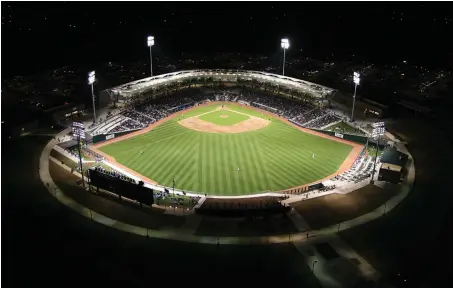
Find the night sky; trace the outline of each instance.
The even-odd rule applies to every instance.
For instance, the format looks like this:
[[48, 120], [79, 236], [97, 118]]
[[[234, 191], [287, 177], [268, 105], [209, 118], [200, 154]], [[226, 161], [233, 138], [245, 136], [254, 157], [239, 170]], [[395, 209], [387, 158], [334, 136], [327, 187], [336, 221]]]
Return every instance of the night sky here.
[[146, 35], [156, 36], [156, 45], [153, 49], [157, 55], [176, 57], [182, 52], [213, 53], [220, 52], [249, 52], [271, 55], [280, 50], [280, 37], [289, 37], [292, 44], [287, 57], [302, 55], [319, 58], [331, 57], [335, 60], [366, 60], [383, 63], [405, 60], [426, 65], [449, 67], [452, 63], [453, 7], [452, 3], [390, 3], [320, 2], [308, 3], [286, 2], [16, 2], [2, 2], [2, 72], [4, 76], [22, 75], [70, 64], [93, 66], [106, 61], [120, 61], [147, 60]]

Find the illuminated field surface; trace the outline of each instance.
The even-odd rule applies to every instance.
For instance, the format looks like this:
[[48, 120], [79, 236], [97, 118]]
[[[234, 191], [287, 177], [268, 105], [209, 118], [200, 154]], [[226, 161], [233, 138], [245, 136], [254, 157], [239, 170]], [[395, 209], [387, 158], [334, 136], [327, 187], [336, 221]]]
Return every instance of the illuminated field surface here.
[[[114, 157], [116, 161], [153, 180], [162, 185], [171, 186], [174, 178], [178, 189], [216, 195], [239, 195], [252, 194], [268, 191], [276, 191], [311, 183], [324, 178], [336, 172], [352, 150], [352, 146], [303, 132], [277, 119], [264, 116], [258, 111], [245, 107], [229, 105], [222, 111], [220, 105], [213, 105], [200, 107], [184, 113], [184, 116], [171, 119], [147, 133], [128, 139], [103, 146], [100, 150]], [[249, 122], [267, 121], [263, 128], [247, 132], [237, 133], [215, 133], [196, 131], [183, 126], [178, 121], [193, 119], [207, 126], [222, 127], [231, 126], [232, 132], [238, 125], [247, 126]]]

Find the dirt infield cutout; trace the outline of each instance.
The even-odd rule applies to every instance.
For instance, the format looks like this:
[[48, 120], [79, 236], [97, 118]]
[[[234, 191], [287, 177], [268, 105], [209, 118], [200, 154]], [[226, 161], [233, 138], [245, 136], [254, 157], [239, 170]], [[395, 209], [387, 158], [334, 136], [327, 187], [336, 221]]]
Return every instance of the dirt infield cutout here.
[[[214, 133], [240, 133], [252, 131], [264, 128], [265, 127], [270, 124], [271, 121], [262, 119], [257, 117], [248, 115], [250, 119], [228, 126], [223, 126], [219, 125], [199, 119], [199, 115], [200, 116], [205, 114], [201, 114], [196, 116], [185, 119], [177, 122], [181, 125], [189, 129], [201, 132]], [[228, 118], [228, 115], [221, 115], [220, 118]], [[231, 109], [230, 111], [237, 113], [239, 113]], [[224, 108], [221, 110], [230, 110]], [[213, 111], [220, 110], [217, 109]], [[213, 112], [208, 112], [207, 114]]]

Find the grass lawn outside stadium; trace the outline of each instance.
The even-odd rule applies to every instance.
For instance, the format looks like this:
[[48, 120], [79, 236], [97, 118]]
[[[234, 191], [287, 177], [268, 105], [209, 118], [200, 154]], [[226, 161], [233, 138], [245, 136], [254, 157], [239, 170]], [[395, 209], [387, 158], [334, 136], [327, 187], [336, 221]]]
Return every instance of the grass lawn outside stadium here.
[[[201, 194], [233, 196], [261, 193], [267, 191], [277, 191], [310, 183], [324, 178], [336, 172], [348, 156], [353, 147], [349, 145], [300, 131], [275, 117], [269, 116], [248, 107], [226, 104], [224, 110], [219, 103], [198, 107], [173, 118], [145, 133], [100, 147], [99, 150], [115, 158], [117, 162], [162, 185], [171, 187], [175, 178], [176, 188]], [[195, 131], [180, 124], [183, 120], [191, 118], [208, 125], [219, 126], [231, 126], [244, 125], [252, 119], [267, 122], [263, 128], [247, 132], [237, 133], [215, 133]]]

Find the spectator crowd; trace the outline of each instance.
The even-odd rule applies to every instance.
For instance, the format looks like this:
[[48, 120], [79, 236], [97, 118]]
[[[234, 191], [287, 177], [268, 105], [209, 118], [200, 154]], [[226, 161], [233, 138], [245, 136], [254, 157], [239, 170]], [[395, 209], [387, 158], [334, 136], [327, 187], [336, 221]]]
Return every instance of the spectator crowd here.
[[105, 133], [112, 133], [130, 130], [141, 129], [174, 113], [191, 107], [199, 103], [207, 101], [225, 101], [245, 103], [272, 112], [288, 119], [303, 127], [314, 128], [318, 129], [340, 120], [340, 118], [327, 110], [322, 108], [313, 107], [301, 102], [297, 102], [283, 96], [279, 97], [267, 92], [235, 89], [233, 90], [219, 89], [206, 93], [196, 87], [187, 89], [164, 95], [156, 99], [150, 97], [146, 98], [146, 95], [134, 103], [132, 103], [118, 115], [108, 117], [113, 122], [104, 124], [105, 129], [96, 129]]

